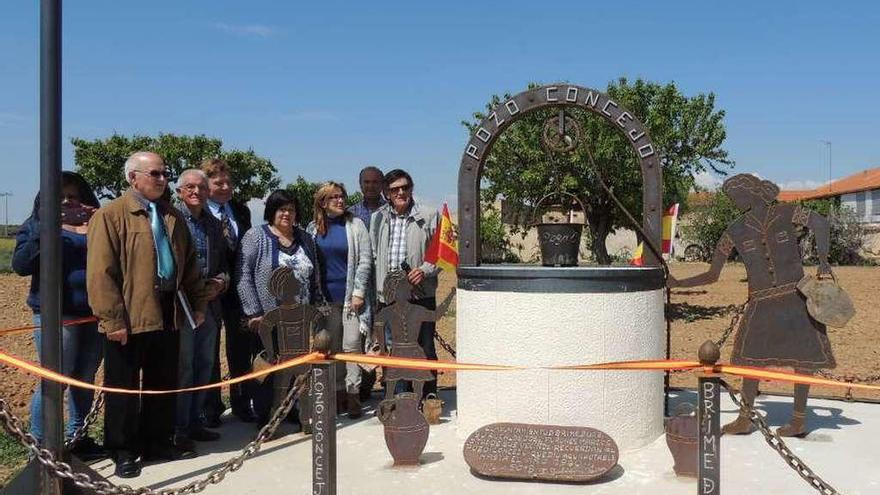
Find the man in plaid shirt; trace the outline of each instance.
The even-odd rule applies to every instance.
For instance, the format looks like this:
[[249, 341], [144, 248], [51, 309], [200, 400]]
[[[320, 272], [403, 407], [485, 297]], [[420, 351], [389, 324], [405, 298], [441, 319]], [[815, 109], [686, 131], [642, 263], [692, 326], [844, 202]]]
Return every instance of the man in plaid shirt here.
[[[438, 211], [426, 211], [413, 200], [414, 183], [410, 175], [403, 170], [395, 169], [385, 175], [385, 196], [388, 203], [371, 215], [370, 232], [374, 261], [375, 284], [379, 310], [385, 305], [383, 290], [386, 275], [393, 270], [403, 270], [407, 272], [407, 279], [413, 285], [414, 303], [431, 310], [436, 309], [437, 269], [435, 265], [424, 261], [425, 253], [439, 223]], [[428, 359], [438, 359], [434, 344], [435, 322], [424, 322], [421, 327], [418, 341]], [[436, 379], [425, 384], [423, 394], [436, 393]]]

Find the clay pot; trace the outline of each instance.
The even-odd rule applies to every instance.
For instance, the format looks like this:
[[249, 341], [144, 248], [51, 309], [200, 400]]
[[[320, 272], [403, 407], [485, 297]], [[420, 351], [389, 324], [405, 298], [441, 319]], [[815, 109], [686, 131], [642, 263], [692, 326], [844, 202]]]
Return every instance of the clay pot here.
[[691, 411], [687, 413], [682, 413], [665, 419], [666, 442], [674, 460], [673, 468], [677, 476], [697, 477], [698, 447], [698, 425], [696, 415]]
[[394, 460], [394, 466], [418, 465], [420, 456], [426, 445], [429, 433], [429, 427], [428, 423], [418, 408], [419, 401], [414, 393], [401, 393], [391, 400], [385, 400], [380, 403], [379, 418], [384, 426], [384, 433], [386, 445]]
[[429, 425], [435, 425], [440, 424], [440, 418], [442, 411], [442, 407], [444, 403], [436, 394], [430, 392], [423, 401], [423, 413]]

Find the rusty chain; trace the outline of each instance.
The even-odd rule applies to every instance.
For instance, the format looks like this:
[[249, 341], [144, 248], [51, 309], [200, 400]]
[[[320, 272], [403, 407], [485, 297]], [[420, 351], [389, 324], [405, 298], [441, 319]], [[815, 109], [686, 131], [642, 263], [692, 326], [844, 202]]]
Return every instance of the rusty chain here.
[[84, 436], [88, 433], [89, 428], [94, 424], [103, 408], [105, 401], [105, 397], [103, 392], [98, 392], [98, 393], [93, 402], [92, 408], [85, 418], [83, 424], [76, 430], [71, 438], [65, 441], [64, 447], [69, 449]]
[[726, 342], [730, 336], [739, 325], [739, 323], [744, 313], [747, 303], [734, 307], [733, 315], [729, 324], [719, 339], [715, 341], [715, 345], [720, 349]]
[[220, 483], [228, 473], [240, 469], [246, 460], [254, 456], [261, 448], [266, 439], [270, 438], [292, 407], [295, 400], [307, 389], [308, 380], [298, 380], [276, 410], [268, 423], [260, 430], [255, 439], [245, 446], [239, 455], [228, 460], [220, 467], [216, 469], [203, 478], [180, 487], [155, 490], [148, 487], [136, 488], [123, 484], [117, 485], [102, 479], [97, 480], [85, 473], [75, 472], [70, 464], [57, 459], [53, 453], [47, 449], [40, 447], [36, 438], [24, 429], [21, 420], [11, 412], [5, 399], [0, 398], [0, 421], [6, 431], [28, 449], [35, 459], [47, 468], [52, 476], [71, 481], [78, 487], [100, 495], [184, 495], [202, 492], [208, 485]]
[[451, 355], [453, 359], [456, 359], [456, 349], [447, 341], [440, 335], [440, 333], [435, 331], [434, 335], [435, 339], [440, 345], [443, 349]]
[[765, 440], [782, 458], [794, 470], [813, 488], [824, 495], [841, 495], [838, 491], [820, 477], [800, 458], [792, 452], [778, 433], [772, 431], [762, 414], [753, 407], [746, 407], [726, 381], [721, 380], [722, 385], [726, 388], [731, 399], [737, 407], [748, 412], [751, 421], [763, 435]]
[[[880, 382], [880, 374], [862, 376], [851, 374], [837, 374], [831, 373], [825, 370], [816, 370], [816, 374], [824, 378], [841, 382], [850, 383], [873, 383]], [[852, 392], [852, 387], [848, 387], [843, 399], [851, 403], [854, 399]]]

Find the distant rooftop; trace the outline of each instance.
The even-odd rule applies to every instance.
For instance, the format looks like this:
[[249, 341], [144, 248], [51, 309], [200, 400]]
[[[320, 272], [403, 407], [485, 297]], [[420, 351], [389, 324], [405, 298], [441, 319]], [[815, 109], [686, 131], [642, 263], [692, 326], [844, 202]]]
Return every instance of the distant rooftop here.
[[880, 189], [880, 167], [865, 170], [849, 176], [836, 180], [812, 190], [789, 190], [781, 191], [777, 197], [778, 201], [787, 202], [812, 199], [818, 199], [838, 196], [844, 194], [871, 190], [876, 189]]

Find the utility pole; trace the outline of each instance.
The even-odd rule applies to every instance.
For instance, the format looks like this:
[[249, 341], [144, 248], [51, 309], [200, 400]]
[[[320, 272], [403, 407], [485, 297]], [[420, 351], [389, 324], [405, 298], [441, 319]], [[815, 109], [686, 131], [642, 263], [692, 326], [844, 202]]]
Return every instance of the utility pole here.
[[13, 194], [9, 192], [0, 193], [0, 197], [5, 197], [5, 214], [4, 233], [4, 237], [8, 237], [8, 227], [9, 223], [8, 206], [8, 197]]
[[828, 167], [829, 191], [830, 193], [831, 183], [833, 179], [832, 174], [832, 142], [829, 140], [820, 140], [820, 142], [824, 144], [827, 148], [828, 154]]

